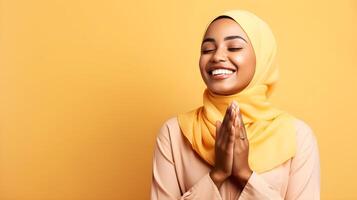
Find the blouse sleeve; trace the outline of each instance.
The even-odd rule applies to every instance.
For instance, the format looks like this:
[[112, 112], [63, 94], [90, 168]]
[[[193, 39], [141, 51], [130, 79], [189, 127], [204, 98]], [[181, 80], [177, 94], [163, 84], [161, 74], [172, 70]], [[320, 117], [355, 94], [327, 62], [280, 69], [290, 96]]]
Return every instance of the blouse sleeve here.
[[241, 193], [238, 199], [241, 200], [253, 200], [257, 199], [274, 200], [280, 200], [284, 199], [280, 196], [280, 191], [277, 190], [270, 186], [265, 180], [263, 180], [265, 179], [255, 172], [253, 172], [244, 188]]
[[311, 129], [308, 125], [301, 121], [298, 127], [300, 133], [300, 137], [298, 137], [298, 147], [296, 156], [292, 160], [291, 168], [288, 187], [287, 192], [286, 199], [290, 200], [301, 199], [307, 199], [316, 200], [320, 199], [320, 164], [318, 148], [317, 142]]
[[307, 199], [312, 200], [316, 200], [320, 199], [320, 166], [317, 142], [310, 127], [300, 120], [297, 127], [297, 150], [296, 155], [292, 158], [287, 191], [285, 198], [281, 196], [280, 192], [270, 187], [268, 183], [258, 174], [254, 172], [249, 179], [238, 200], [259, 199], [271, 199], [277, 200], [281, 199], [292, 200], [303, 200]]
[[170, 137], [169, 127], [165, 124], [160, 130], [156, 140], [155, 151], [154, 149], [153, 166], [151, 188], [151, 200], [194, 200], [222, 200], [218, 189], [210, 177], [208, 172], [200, 179], [187, 191], [183, 193], [180, 188], [172, 154], [171, 140]]

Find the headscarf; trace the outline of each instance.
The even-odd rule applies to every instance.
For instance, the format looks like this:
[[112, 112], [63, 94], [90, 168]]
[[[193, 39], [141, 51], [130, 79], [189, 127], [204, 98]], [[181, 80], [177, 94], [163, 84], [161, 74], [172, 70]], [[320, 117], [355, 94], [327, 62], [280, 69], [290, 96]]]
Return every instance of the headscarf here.
[[215, 155], [215, 145], [216, 129], [215, 124], [217, 120], [222, 121], [226, 110], [230, 103], [234, 100], [238, 103], [246, 130], [249, 143], [249, 165], [252, 170], [258, 172], [263, 172], [274, 168], [288, 160], [294, 156], [296, 151], [296, 131], [293, 122], [295, 118], [291, 115], [284, 111], [274, 108], [268, 99], [279, 77], [278, 67], [274, 62], [276, 51], [276, 42], [273, 33], [267, 24], [251, 12], [240, 10], [233, 10], [222, 13], [213, 19], [215, 19], [220, 16], [227, 16], [232, 18], [242, 27], [252, 44], [256, 57], [256, 67], [254, 76], [248, 86], [238, 93], [230, 95], [218, 95], [213, 93], [206, 88], [203, 94], [203, 106], [186, 113], [178, 114], [178, 121], [182, 132], [189, 142], [196, 153], [204, 160], [214, 167]]

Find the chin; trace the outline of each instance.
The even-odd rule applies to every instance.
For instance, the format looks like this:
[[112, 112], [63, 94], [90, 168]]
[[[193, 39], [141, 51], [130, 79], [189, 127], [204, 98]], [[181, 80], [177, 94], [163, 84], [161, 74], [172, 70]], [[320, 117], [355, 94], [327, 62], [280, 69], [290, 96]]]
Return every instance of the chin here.
[[208, 87], [209, 90], [215, 94], [222, 95], [230, 95], [235, 94], [240, 92], [241, 91], [237, 88], [234, 88], [226, 86], [211, 86], [213, 87]]

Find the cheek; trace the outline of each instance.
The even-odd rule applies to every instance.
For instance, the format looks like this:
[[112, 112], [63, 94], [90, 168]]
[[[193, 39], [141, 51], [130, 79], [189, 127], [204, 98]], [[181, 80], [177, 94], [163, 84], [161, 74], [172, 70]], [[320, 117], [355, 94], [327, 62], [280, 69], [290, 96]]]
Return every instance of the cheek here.
[[233, 61], [238, 68], [241, 72], [242, 73], [254, 73], [255, 67], [255, 59], [251, 58], [253, 57], [247, 53], [245, 54], [243, 54], [235, 56]]
[[204, 71], [207, 64], [207, 60], [206, 56], [200, 56], [199, 62], [199, 66], [201, 73]]
[[232, 57], [231, 61], [238, 69], [238, 70], [242, 71], [245, 67], [246, 60], [244, 56], [244, 55], [241, 54], [233, 57]]

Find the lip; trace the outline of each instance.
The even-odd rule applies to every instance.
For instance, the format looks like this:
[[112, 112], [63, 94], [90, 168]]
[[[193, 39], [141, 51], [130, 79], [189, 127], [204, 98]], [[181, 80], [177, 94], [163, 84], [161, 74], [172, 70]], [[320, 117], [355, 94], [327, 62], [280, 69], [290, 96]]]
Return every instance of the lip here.
[[230, 67], [219, 65], [213, 65], [215, 66], [211, 66], [206, 69], [206, 72], [210, 74], [210, 72], [216, 69], [225, 69], [230, 70], [234, 72], [238, 71], [236, 70], [238, 69]]
[[[216, 66], [211, 66], [207, 68], [206, 72], [207, 72], [210, 78], [217, 80], [221, 80], [226, 79], [236, 74], [237, 73], [237, 69], [235, 68], [219, 65], [214, 65]], [[233, 73], [231, 74], [212, 75], [211, 72], [216, 69], [225, 69], [233, 71]]]
[[236, 74], [236, 71], [235, 71], [231, 74], [227, 74], [213, 75], [209, 74], [209, 77], [212, 79], [217, 80], [221, 80], [226, 79]]

